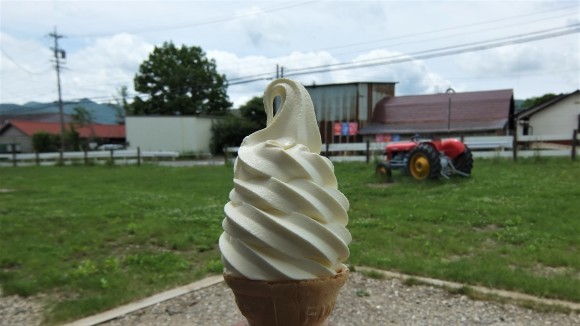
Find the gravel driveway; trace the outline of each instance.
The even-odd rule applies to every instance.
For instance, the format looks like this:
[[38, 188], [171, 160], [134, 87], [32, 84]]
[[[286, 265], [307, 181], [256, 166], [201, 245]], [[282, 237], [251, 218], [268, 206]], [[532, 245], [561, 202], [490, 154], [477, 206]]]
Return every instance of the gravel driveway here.
[[[543, 313], [508, 304], [472, 300], [463, 295], [452, 294], [440, 288], [429, 286], [405, 286], [398, 278], [379, 280], [366, 277], [356, 272], [351, 274], [347, 283], [342, 290], [334, 310], [330, 318], [331, 325], [341, 326], [352, 325], [556, 325], [580, 325], [580, 312], [566, 313]], [[232, 325], [243, 320], [235, 304], [233, 295], [224, 282], [216, 284], [148, 307], [101, 324], [106, 326], [129, 325], [151, 326], [166, 325], [218, 325], [223, 326]], [[0, 299], [0, 325], [40, 325], [38, 317], [40, 311], [37, 306], [28, 307], [31, 311], [27, 311], [26, 303], [14, 303], [20, 308], [10, 310], [4, 305], [7, 301], [5, 297]]]

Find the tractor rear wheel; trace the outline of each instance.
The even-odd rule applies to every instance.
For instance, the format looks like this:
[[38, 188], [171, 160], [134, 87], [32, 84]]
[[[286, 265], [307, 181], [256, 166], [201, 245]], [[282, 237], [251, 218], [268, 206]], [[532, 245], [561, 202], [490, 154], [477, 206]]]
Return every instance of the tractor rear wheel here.
[[465, 151], [459, 155], [453, 160], [453, 164], [454, 166], [457, 170], [466, 174], [471, 174], [471, 171], [473, 167], [473, 157], [470, 149], [466, 146], [465, 147]]
[[431, 146], [427, 144], [420, 144], [409, 153], [407, 167], [407, 173], [417, 180], [437, 179], [441, 172], [441, 163], [438, 152]]

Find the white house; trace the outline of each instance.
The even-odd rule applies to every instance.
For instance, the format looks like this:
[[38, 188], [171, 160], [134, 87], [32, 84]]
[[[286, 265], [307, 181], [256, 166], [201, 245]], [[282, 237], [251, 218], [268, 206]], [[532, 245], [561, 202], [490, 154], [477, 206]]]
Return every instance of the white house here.
[[573, 130], [580, 129], [580, 90], [568, 94], [563, 94], [541, 104], [517, 113], [517, 129], [518, 135], [568, 135], [572, 136]]
[[206, 154], [210, 152], [210, 144], [212, 135], [211, 128], [213, 124], [220, 118], [216, 117], [196, 116], [129, 116], [125, 118], [126, 137], [129, 148], [136, 149], [138, 146], [141, 150], [150, 151], [156, 151], [160, 150], [169, 151], [176, 151], [182, 153]]

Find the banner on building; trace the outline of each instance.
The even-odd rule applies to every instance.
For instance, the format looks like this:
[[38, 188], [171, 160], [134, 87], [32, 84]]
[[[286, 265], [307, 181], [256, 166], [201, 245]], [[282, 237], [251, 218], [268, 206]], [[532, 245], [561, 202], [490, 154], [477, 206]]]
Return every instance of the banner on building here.
[[358, 132], [358, 123], [356, 122], [335, 122], [333, 128], [335, 137], [336, 136], [343, 136], [356, 135]]
[[398, 134], [376, 134], [375, 137], [375, 141], [378, 142], [395, 142], [400, 141], [400, 135]]
[[390, 142], [391, 140], [392, 139], [390, 134], [376, 134], [375, 137], [375, 141], [378, 142]]

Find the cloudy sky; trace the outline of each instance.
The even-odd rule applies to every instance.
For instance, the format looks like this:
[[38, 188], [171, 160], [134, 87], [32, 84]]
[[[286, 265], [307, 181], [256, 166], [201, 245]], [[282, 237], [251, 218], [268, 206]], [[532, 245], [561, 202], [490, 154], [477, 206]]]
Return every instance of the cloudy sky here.
[[523, 99], [548, 93], [568, 93], [580, 88], [580, 1], [570, 1], [440, 1], [365, 0], [361, 1], [198, 1], [194, 0], [56, 1], [0, 0], [0, 75], [0, 103], [17, 103], [55, 101], [57, 97], [56, 75], [53, 63], [53, 39], [47, 36], [55, 30], [64, 37], [59, 40], [59, 47], [67, 52], [62, 75], [63, 100], [89, 98], [101, 103], [112, 102], [123, 85], [128, 87], [130, 95], [134, 97], [133, 76], [154, 47], [170, 41], [177, 45], [200, 46], [217, 64], [218, 71], [226, 76], [230, 83], [228, 94], [236, 107], [253, 97], [261, 95], [269, 79], [276, 76], [276, 65], [283, 66], [285, 75], [307, 85], [364, 81], [397, 82], [396, 95], [425, 94], [443, 92], [450, 87], [458, 91], [513, 89], [516, 98]]

